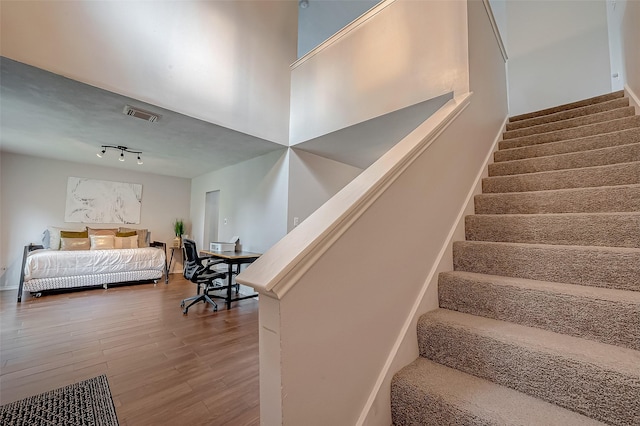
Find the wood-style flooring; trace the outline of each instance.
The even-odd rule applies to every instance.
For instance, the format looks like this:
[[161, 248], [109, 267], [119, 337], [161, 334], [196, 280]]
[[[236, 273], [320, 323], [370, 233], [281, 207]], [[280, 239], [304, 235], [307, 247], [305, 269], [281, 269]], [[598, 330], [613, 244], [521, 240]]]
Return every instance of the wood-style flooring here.
[[210, 307], [202, 303], [192, 306], [187, 317], [182, 314], [179, 301], [195, 294], [195, 286], [177, 274], [171, 274], [169, 283], [126, 285], [47, 295], [35, 299], [25, 292], [22, 303], [16, 303], [16, 290], [0, 292], [0, 405], [102, 374], [107, 376], [121, 426], [148, 425], [259, 425], [258, 300], [252, 299], [232, 303], [231, 309], [227, 311], [222, 301], [218, 302], [219, 310], [214, 313]]

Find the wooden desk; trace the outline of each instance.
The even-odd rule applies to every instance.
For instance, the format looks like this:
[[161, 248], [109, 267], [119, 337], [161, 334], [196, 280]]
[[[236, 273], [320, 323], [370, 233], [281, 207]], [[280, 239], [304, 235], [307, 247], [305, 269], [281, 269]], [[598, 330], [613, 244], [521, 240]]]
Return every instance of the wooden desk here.
[[215, 259], [220, 259], [229, 266], [227, 274], [228, 282], [227, 295], [225, 300], [227, 309], [230, 309], [232, 302], [252, 298], [257, 297], [258, 293], [240, 297], [238, 292], [236, 292], [236, 297], [232, 299], [232, 283], [233, 265], [238, 265], [238, 274], [240, 271], [241, 264], [248, 264], [252, 263], [260, 257], [261, 253], [243, 252], [245, 251], [237, 252], [227, 252], [205, 251], [200, 251], [202, 255], [210, 256]]

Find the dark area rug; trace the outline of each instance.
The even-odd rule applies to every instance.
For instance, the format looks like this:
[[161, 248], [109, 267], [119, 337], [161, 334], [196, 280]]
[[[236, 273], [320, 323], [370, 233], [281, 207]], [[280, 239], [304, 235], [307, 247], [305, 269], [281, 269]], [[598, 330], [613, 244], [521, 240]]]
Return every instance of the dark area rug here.
[[74, 426], [78, 425], [113, 426], [119, 426], [106, 375], [101, 375], [96, 377], [7, 404], [0, 407], [0, 425], [7, 426], [32, 426], [57, 425]]

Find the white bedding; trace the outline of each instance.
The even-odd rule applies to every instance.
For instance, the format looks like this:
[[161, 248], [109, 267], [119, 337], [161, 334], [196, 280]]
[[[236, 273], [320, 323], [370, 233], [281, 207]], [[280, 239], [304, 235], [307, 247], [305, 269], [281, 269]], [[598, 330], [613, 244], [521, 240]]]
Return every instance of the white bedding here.
[[36, 250], [29, 253], [26, 260], [24, 270], [24, 281], [36, 279], [123, 272], [146, 270], [164, 271], [165, 265], [165, 255], [162, 249], [151, 247], [144, 248], [99, 250], [60, 251], [56, 250]]

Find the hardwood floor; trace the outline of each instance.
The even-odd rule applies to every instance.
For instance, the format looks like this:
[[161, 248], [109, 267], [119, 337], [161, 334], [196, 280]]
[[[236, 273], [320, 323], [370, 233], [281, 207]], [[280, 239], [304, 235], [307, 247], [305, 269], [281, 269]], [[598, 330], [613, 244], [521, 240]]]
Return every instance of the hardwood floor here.
[[177, 274], [172, 274], [168, 284], [143, 284], [47, 295], [35, 299], [26, 293], [21, 304], [16, 303], [16, 290], [0, 292], [0, 405], [102, 374], [107, 376], [121, 426], [150, 425], [259, 425], [258, 318], [258, 302], [255, 298], [234, 303], [228, 312], [221, 301], [217, 313], [203, 304], [194, 305], [187, 316], [183, 316], [179, 301], [195, 294], [195, 286]]

